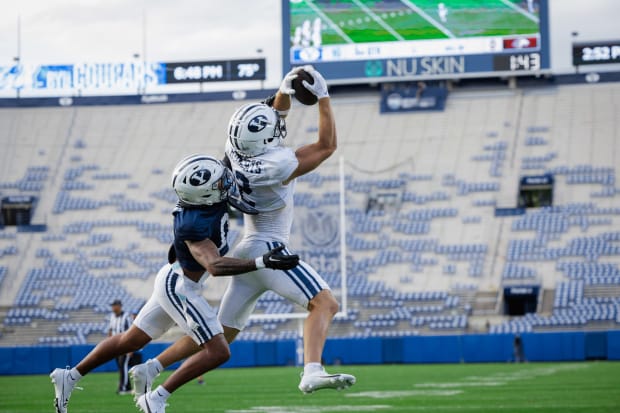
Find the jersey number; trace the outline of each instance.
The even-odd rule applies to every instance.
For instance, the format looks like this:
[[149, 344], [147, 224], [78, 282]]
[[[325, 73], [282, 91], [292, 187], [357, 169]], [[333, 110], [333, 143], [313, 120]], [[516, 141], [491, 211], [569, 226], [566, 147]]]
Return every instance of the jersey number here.
[[239, 187], [240, 193], [241, 198], [244, 202], [253, 207], [256, 205], [254, 201], [250, 200], [247, 195], [249, 195], [253, 192], [250, 186], [249, 179], [242, 173], [238, 171], [235, 171], [235, 176]]

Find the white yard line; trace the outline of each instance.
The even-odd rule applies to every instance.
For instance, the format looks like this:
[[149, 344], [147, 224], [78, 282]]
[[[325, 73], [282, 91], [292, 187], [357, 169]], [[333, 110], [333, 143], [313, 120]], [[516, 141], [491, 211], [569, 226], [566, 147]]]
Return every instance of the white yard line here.
[[350, 412], [375, 412], [381, 410], [392, 410], [392, 405], [373, 405], [363, 406], [359, 405], [349, 406], [345, 405], [323, 406], [311, 406], [305, 405], [303, 406], [257, 406], [239, 410], [227, 410], [226, 413], [317, 413]]
[[319, 7], [314, 4], [312, 0], [305, 0], [305, 3], [311, 8], [334, 30], [348, 43], [353, 44], [354, 42], [343, 30], [324, 13]]
[[500, 0], [503, 4], [511, 8], [520, 13], [529, 19], [537, 23], [539, 23], [539, 18], [533, 14], [509, 1], [510, 0]]
[[393, 36], [398, 40], [405, 41], [405, 39], [382, 19], [375, 13], [369, 8], [358, 0], [353, 0], [351, 1], [361, 9], [376, 22], [380, 25]]
[[425, 12], [419, 7], [412, 2], [408, 0], [401, 0], [401, 2], [415, 12], [434, 26], [441, 31], [447, 36], [451, 38], [456, 38], [456, 36], [448, 29], [439, 22]]
[[347, 393], [345, 397], [356, 398], [388, 399], [394, 398], [415, 397], [441, 396], [448, 397], [458, 395], [463, 393], [463, 390], [391, 390], [386, 391], [370, 391], [354, 393]]

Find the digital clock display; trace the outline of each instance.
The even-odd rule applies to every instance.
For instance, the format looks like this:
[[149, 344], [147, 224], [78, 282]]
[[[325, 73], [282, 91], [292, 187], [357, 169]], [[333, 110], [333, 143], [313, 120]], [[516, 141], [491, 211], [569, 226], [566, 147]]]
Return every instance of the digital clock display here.
[[265, 59], [246, 59], [242, 60], [220, 61], [182, 62], [165, 63], [166, 67], [166, 82], [170, 84], [175, 83], [210, 82], [232, 81], [255, 80], [264, 80], [266, 75], [265, 66]]
[[616, 41], [605, 41], [599, 42], [577, 43], [573, 44], [573, 65], [577, 66], [595, 64], [601, 64], [620, 63], [620, 40]]
[[503, 54], [494, 56], [494, 70], [499, 71], [539, 71], [541, 68], [541, 57], [540, 53], [524, 53], [522, 54]]

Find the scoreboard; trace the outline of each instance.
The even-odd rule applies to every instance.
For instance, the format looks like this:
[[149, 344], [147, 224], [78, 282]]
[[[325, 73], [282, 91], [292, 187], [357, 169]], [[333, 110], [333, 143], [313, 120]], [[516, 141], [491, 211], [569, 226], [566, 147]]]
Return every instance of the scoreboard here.
[[333, 83], [349, 83], [375, 81], [456, 78], [538, 74], [550, 71], [547, 0], [283, 0], [284, 32], [284, 71], [293, 66], [312, 64]]

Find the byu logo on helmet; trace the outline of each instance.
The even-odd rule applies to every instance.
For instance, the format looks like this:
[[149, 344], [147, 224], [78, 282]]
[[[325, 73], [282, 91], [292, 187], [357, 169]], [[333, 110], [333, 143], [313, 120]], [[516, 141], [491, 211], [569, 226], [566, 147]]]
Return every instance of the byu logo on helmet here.
[[255, 133], [262, 131], [267, 126], [269, 122], [265, 115], [259, 115], [253, 118], [252, 118], [248, 124], [248, 130]]
[[193, 186], [199, 186], [203, 185], [208, 182], [211, 176], [211, 172], [206, 169], [202, 169], [195, 172], [190, 176], [189, 183]]

